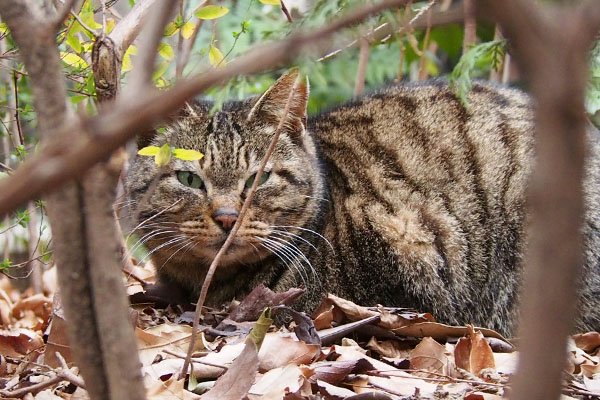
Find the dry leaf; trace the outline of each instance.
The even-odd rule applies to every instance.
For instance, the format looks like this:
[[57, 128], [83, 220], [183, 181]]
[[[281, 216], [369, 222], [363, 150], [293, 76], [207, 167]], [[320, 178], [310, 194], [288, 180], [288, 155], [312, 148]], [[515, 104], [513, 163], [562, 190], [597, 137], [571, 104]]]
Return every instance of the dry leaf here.
[[[431, 337], [437, 340], [445, 340], [450, 337], [460, 337], [468, 335], [469, 332], [467, 327], [451, 326], [434, 322], [425, 322], [421, 323], [418, 323], [392, 330], [395, 333], [399, 335], [414, 337]], [[489, 329], [476, 327], [476, 329], [482, 332], [487, 337], [493, 337], [504, 341], [510, 344], [508, 340], [498, 333]]]
[[596, 332], [589, 332], [585, 333], [573, 335], [573, 339], [575, 342], [576, 346], [583, 350], [587, 352], [591, 352], [592, 351], [600, 346], [600, 333]]
[[282, 399], [286, 393], [296, 393], [300, 391], [307, 395], [311, 394], [310, 385], [305, 377], [305, 373], [301, 367], [294, 365], [289, 365], [271, 370], [260, 377], [250, 390], [248, 396], [250, 400], [259, 399], [263, 400], [276, 399]]
[[324, 395], [327, 399], [342, 400], [348, 397], [355, 395], [356, 393], [348, 389], [342, 388], [320, 380], [317, 380], [316, 384], [319, 389], [319, 392]]
[[488, 343], [480, 331], [475, 332], [471, 325], [467, 325], [469, 336], [461, 338], [455, 347], [454, 354], [456, 366], [472, 373], [477, 376], [480, 376], [481, 371], [485, 369], [495, 369], [495, 362], [494, 355]]
[[321, 312], [315, 317], [313, 322], [316, 330], [320, 330], [332, 328], [333, 312], [334, 306], [330, 305], [327, 309]]
[[41, 335], [31, 330], [27, 329], [17, 328], [18, 329], [6, 330], [0, 330], [0, 354], [11, 357], [17, 357], [21, 355], [25, 355], [40, 348], [44, 345]]
[[260, 365], [260, 371], [267, 371], [275, 368], [284, 366], [290, 363], [297, 364], [308, 364], [319, 354], [320, 346], [315, 344], [307, 344], [289, 337], [285, 337], [276, 332], [266, 334], [259, 353]]
[[369, 349], [375, 351], [379, 354], [385, 357], [394, 358], [409, 358], [410, 351], [404, 343], [404, 345], [399, 341], [395, 340], [379, 341], [374, 337], [372, 337], [366, 346]]
[[317, 380], [336, 385], [342, 382], [350, 373], [359, 374], [373, 369], [373, 365], [368, 360], [361, 358], [361, 359], [342, 361], [323, 361], [314, 363], [309, 366], [314, 372], [314, 375], [310, 378], [311, 383], [315, 383]]
[[202, 396], [202, 400], [238, 400], [245, 397], [254, 382], [255, 376], [258, 369], [258, 350], [256, 344], [251, 340], [247, 340], [245, 344], [244, 348], [239, 357], [237, 357], [229, 369], [217, 381], [212, 389]]
[[[449, 370], [448, 368], [449, 360], [448, 360], [446, 348], [430, 337], [426, 337], [411, 351], [410, 358], [411, 368], [421, 370], [432, 372], [437, 374], [448, 375]], [[416, 374], [420, 376], [430, 376], [429, 374], [417, 372]]]
[[305, 289], [292, 288], [284, 292], [275, 292], [261, 284], [260, 284], [249, 294], [240, 303], [227, 317], [235, 322], [252, 321], [256, 321], [265, 308], [281, 305], [289, 305], [297, 298], [304, 293]]
[[171, 400], [175, 399], [184, 400], [191, 400], [200, 399], [200, 396], [186, 390], [184, 387], [185, 379], [177, 380], [175, 375], [166, 381], [153, 381], [150, 385], [146, 384], [147, 394], [147, 400]]

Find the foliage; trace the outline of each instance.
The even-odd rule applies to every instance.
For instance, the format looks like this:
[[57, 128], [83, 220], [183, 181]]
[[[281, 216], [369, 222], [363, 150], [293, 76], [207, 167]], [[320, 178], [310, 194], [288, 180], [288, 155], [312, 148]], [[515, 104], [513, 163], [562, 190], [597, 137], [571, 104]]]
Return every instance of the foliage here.
[[[310, 31], [321, 27], [355, 7], [365, 5], [363, 0], [288, 0], [284, 2], [293, 17], [292, 23], [282, 13], [280, 0], [225, 0], [208, 6], [202, 0], [183, 0], [178, 13], [165, 27], [152, 79], [157, 88], [168, 89], [181, 79], [206, 69], [222, 67], [255, 45], [284, 38], [298, 31]], [[494, 26], [478, 24], [477, 35], [481, 42], [462, 56], [463, 27], [460, 23], [431, 28], [427, 49], [425, 41], [425, 30], [409, 29], [385, 39], [371, 41], [365, 80], [367, 92], [399, 80], [416, 81], [423, 67], [429, 77], [448, 77], [464, 103], [473, 78], [485, 78], [490, 71], [499, 67], [507, 48], [506, 40], [492, 41]], [[362, 34], [368, 33], [384, 24], [400, 27], [417, 14], [428, 9], [429, 1], [415, 1], [406, 9], [386, 11], [338, 34], [331, 42], [339, 51], [335, 55], [321, 59], [312, 54], [299, 54], [296, 62], [302, 73], [310, 78], [309, 114], [332, 107], [353, 97], [359, 57], [357, 46], [346, 47]], [[0, 168], [0, 178], [16, 168], [35, 151], [38, 139], [31, 90], [26, 72], [16, 56], [18, 52], [5, 24], [0, 24], [0, 50], [4, 53], [0, 63], [0, 139], [2, 143], [0, 163], [10, 169]], [[97, 113], [96, 94], [91, 66], [91, 52], [95, 36], [101, 32], [110, 33], [136, 1], [118, 2], [119, 13], [103, 13], [92, 0], [83, 0], [75, 11], [77, 18], [70, 14], [64, 22], [56, 38], [68, 88], [69, 100], [78, 112], [90, 115]], [[207, 90], [203, 95], [214, 101], [213, 111], [218, 110], [226, 100], [259, 95], [267, 89], [288, 66], [281, 65], [282, 69], [234, 78], [224, 84]], [[590, 55], [591, 72], [586, 109], [598, 122], [600, 106], [600, 45], [596, 44]], [[166, 144], [166, 148], [144, 149], [161, 166], [172, 158], [198, 159], [202, 154], [190, 154], [184, 149], [173, 149]], [[128, 76], [136, 66], [137, 47], [134, 42], [124, 53], [122, 69], [122, 88], [127, 91]], [[0, 223], [0, 232], [28, 225], [24, 208]], [[189, 47], [189, 61], [177, 67], [182, 52]], [[0, 250], [10, 253], [6, 248], [8, 241], [0, 240]], [[48, 242], [44, 240], [40, 246], [45, 254]], [[10, 243], [25, 242], [28, 238], [22, 237]], [[36, 209], [41, 212], [44, 206], [38, 205]]]
[[160, 147], [154, 146], [148, 146], [143, 148], [138, 151], [138, 155], [149, 156], [154, 156], [156, 165], [160, 167], [168, 165], [172, 156], [173, 156], [182, 160], [191, 161], [196, 161], [202, 159], [204, 155], [197, 151], [188, 149], [174, 148], [171, 147], [166, 143]]
[[454, 86], [461, 100], [464, 104], [468, 104], [466, 97], [471, 88], [471, 80], [476, 77], [481, 77], [481, 73], [490, 68], [498, 70], [503, 60], [507, 44], [506, 40], [496, 40], [479, 44], [474, 46], [462, 56], [452, 72], [450, 79], [451, 84]]

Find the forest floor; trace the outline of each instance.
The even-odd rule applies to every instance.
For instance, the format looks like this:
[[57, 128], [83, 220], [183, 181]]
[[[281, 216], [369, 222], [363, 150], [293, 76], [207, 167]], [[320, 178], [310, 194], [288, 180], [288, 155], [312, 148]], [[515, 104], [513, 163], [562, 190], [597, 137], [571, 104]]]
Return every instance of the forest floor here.
[[[510, 377], [514, 373], [518, 354], [515, 340], [508, 340], [492, 330], [470, 327], [455, 327], [436, 323], [432, 315], [406, 309], [362, 307], [330, 294], [310, 319], [283, 306], [277, 307], [272, 311], [290, 316], [295, 320], [281, 328], [271, 325], [258, 352], [257, 371], [240, 369], [234, 361], [243, 351], [247, 337], [264, 307], [279, 303], [287, 304], [302, 291], [295, 289], [278, 295], [263, 287], [258, 288], [240, 303], [236, 302], [221, 310], [209, 310], [204, 314], [200, 337], [194, 350], [193, 373], [187, 380], [177, 380], [190, 339], [193, 313], [170, 307], [163, 309], [144, 304], [132, 306], [131, 311], [148, 399], [195, 399], [219, 386], [217, 379], [226, 373], [236, 375], [234, 386], [251, 385], [247, 399], [403, 399], [499, 399], [507, 394]], [[0, 398], [53, 399], [88, 399], [71, 357], [66, 336], [67, 324], [56, 296], [55, 271], [51, 269], [44, 274], [44, 293], [19, 292], [8, 279], [0, 279]], [[563, 388], [563, 398], [600, 398], [600, 333], [590, 332], [572, 337]], [[151, 282], [153, 278], [152, 268], [136, 266], [124, 277], [130, 296], [141, 291], [140, 281]]]

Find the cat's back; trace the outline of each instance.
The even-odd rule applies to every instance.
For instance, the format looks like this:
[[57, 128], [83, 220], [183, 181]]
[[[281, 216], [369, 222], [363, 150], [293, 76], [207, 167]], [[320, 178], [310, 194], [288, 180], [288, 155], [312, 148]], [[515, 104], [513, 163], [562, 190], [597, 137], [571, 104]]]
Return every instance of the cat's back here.
[[[533, 116], [529, 98], [518, 90], [477, 82], [467, 96], [468, 105], [464, 105], [444, 80], [424, 83], [392, 86], [320, 115], [309, 121], [309, 129], [317, 139], [323, 156], [332, 208], [328, 234], [338, 245], [338, 251], [345, 263], [354, 264], [360, 279], [377, 279], [365, 264], [384, 269], [383, 276], [397, 276], [403, 283], [394, 291], [412, 292], [425, 309], [435, 309], [442, 315], [455, 316], [456, 320], [486, 321], [502, 327], [510, 319], [519, 277], [513, 272], [521, 257], [525, 189], [533, 158]], [[380, 293], [365, 293], [365, 299], [376, 297], [384, 305], [387, 298]], [[470, 291], [482, 292], [476, 306]]]

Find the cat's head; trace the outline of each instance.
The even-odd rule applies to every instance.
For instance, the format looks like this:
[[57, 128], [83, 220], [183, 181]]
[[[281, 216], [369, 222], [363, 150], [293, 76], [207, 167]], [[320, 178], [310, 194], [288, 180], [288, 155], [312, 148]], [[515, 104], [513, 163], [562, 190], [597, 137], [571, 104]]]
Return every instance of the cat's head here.
[[154, 260], [169, 267], [178, 263], [210, 263], [223, 243], [237, 218], [265, 153], [280, 121], [291, 93], [290, 107], [275, 149], [268, 162], [246, 216], [229, 250], [222, 260], [220, 268], [238, 266], [259, 261], [275, 253], [286, 254], [282, 248], [316, 218], [323, 195], [323, 183], [321, 178], [313, 139], [305, 129], [308, 92], [307, 84], [298, 82], [298, 73], [294, 71], [283, 76], [261, 97], [225, 104], [220, 112], [210, 113], [211, 103], [201, 103], [187, 106], [182, 116], [166, 128], [164, 135], [157, 135], [150, 144], [158, 146], [168, 143], [171, 147], [196, 150], [205, 155], [200, 161], [185, 161], [173, 157], [168, 168], [161, 172], [152, 157], [136, 156], [128, 173], [126, 186], [141, 228], [142, 240], [153, 253]]

